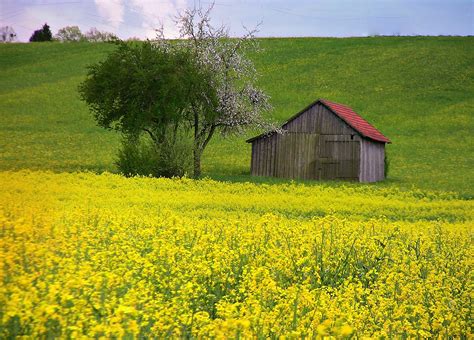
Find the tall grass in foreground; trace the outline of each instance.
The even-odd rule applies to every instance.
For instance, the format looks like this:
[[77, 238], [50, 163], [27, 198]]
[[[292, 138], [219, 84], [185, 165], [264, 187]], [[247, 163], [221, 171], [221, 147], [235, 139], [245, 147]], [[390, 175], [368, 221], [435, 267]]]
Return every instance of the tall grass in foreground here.
[[411, 337], [471, 337], [472, 251], [473, 202], [413, 192], [401, 192], [396, 189], [309, 187], [302, 185], [273, 185], [233, 184], [204, 181], [139, 178], [125, 179], [116, 175], [68, 174], [57, 175], [39, 172], [0, 173], [0, 337], [25, 336], [42, 337], [147, 337], [151, 336], [222, 337], [336, 336]]

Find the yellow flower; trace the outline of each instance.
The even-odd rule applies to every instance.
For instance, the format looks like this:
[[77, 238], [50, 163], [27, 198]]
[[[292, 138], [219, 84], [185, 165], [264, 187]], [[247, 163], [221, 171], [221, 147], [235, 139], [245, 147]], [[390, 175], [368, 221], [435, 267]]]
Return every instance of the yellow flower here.
[[354, 330], [351, 326], [347, 325], [343, 325], [341, 328], [340, 326], [339, 335], [343, 336], [347, 336], [352, 334], [354, 331]]
[[210, 180], [130, 178], [109, 174], [96, 175], [91, 173], [61, 174], [22, 171], [0, 173], [0, 338], [9, 338], [18, 333], [30, 338], [57, 337], [86, 338], [152, 337], [236, 338], [352, 337], [355, 333], [359, 338], [442, 337], [470, 337], [472, 333], [467, 319], [472, 299], [470, 276], [473, 254], [472, 248], [474, 205], [471, 201], [432, 193], [419, 200], [419, 194], [390, 187], [341, 186], [335, 187], [298, 184], [259, 185], [247, 183], [227, 183]]

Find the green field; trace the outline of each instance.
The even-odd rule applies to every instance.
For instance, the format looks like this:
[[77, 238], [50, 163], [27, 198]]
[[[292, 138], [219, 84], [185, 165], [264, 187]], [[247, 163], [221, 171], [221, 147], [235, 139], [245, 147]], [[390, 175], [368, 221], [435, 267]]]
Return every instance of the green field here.
[[[283, 121], [317, 98], [324, 98], [351, 106], [392, 140], [393, 144], [387, 147], [391, 162], [389, 179], [378, 186], [394, 185], [403, 189], [420, 188], [424, 190], [453, 191], [465, 197], [472, 197], [474, 180], [472, 130], [474, 119], [474, 37], [371, 37], [335, 39], [331, 38], [263, 39], [259, 42], [264, 51], [252, 57], [260, 74], [260, 84], [270, 95], [274, 110], [270, 116], [277, 121]], [[0, 44], [0, 170], [34, 169], [51, 170], [56, 172], [84, 170], [116, 172], [114, 161], [119, 139], [118, 134], [97, 128], [84, 103], [79, 100], [77, 86], [84, 79], [87, 65], [101, 60], [114, 46], [106, 44], [69, 44], [48, 43], [44, 44]], [[250, 148], [244, 141], [257, 131], [229, 139], [216, 138], [205, 152], [203, 162], [204, 175], [219, 179], [238, 181], [255, 180], [249, 176]]]
[[85, 76], [88, 65], [104, 58], [114, 47], [108, 44], [0, 44], [0, 338], [57, 338], [281, 338], [472, 338], [472, 279], [474, 196], [473, 148], [474, 76], [474, 37], [373, 37], [338, 39], [261, 39], [262, 53], [252, 56], [261, 75], [260, 84], [271, 96], [274, 109], [269, 118], [282, 122], [318, 97], [350, 105], [394, 142], [388, 146], [390, 169], [388, 180], [370, 185], [360, 183], [296, 181], [249, 176], [250, 148], [245, 139], [260, 131], [250, 131], [244, 136], [213, 140], [203, 157], [204, 180], [118, 176], [114, 163], [120, 138], [116, 133], [98, 128], [76, 89]]

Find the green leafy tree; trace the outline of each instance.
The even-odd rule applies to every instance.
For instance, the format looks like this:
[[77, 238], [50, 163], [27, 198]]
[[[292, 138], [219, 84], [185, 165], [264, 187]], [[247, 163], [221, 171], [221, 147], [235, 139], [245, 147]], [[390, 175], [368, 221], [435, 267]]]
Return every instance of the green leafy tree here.
[[166, 49], [149, 41], [142, 43], [129, 43], [117, 42], [118, 48], [103, 61], [91, 66], [86, 79], [79, 87], [81, 98], [88, 104], [99, 126], [121, 132], [127, 141], [138, 140], [141, 135], [146, 134], [155, 145], [157, 150], [163, 150], [163, 144], [172, 149], [184, 127], [183, 123], [190, 106], [196, 103], [214, 105], [213, 101], [217, 101], [217, 96], [212, 93], [213, 89], [209, 85], [212, 76], [198, 67], [189, 50], [182, 48]]
[[52, 33], [48, 24], [46, 22], [41, 29], [37, 30], [36, 29], [28, 41], [32, 42], [39, 42], [52, 41]]
[[100, 126], [116, 129], [136, 140], [139, 133], [147, 133], [158, 147], [166, 142], [172, 146], [178, 134], [183, 132], [188, 134], [192, 140], [193, 166], [194, 177], [201, 177], [201, 155], [217, 131], [224, 135], [243, 132], [247, 127], [256, 127], [264, 129], [275, 128], [263, 118], [263, 113], [271, 108], [266, 94], [256, 86], [256, 71], [246, 53], [258, 49], [254, 37], [255, 29], [241, 38], [230, 38], [228, 27], [222, 26], [215, 28], [210, 25], [210, 14], [212, 7], [205, 11], [199, 9], [187, 10], [177, 17], [177, 25], [181, 34], [181, 39], [173, 41], [166, 39], [162, 29], [158, 29], [158, 39], [141, 44], [120, 42], [118, 50], [110, 55], [105, 61], [91, 67], [88, 77], [80, 89], [82, 97], [88, 104]]

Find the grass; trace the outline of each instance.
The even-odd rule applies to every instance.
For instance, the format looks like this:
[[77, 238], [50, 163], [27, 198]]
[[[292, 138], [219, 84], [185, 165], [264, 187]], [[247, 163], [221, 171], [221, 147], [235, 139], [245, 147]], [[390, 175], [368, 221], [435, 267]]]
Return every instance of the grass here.
[[[261, 39], [263, 52], [252, 56], [261, 75], [260, 84], [271, 96], [274, 109], [270, 117], [281, 122], [317, 98], [325, 98], [351, 106], [392, 140], [388, 148], [391, 164], [389, 180], [376, 186], [395, 185], [404, 189], [416, 188], [456, 192], [466, 197], [472, 197], [474, 179], [471, 129], [473, 125], [474, 95], [474, 46], [472, 37], [373, 37], [336, 39], [322, 38]], [[85, 75], [87, 65], [101, 60], [114, 47], [106, 44], [5, 44], [0, 46], [2, 65], [0, 72], [0, 170], [37, 169], [60, 171], [116, 171], [114, 161], [119, 139], [115, 133], [97, 128], [86, 107], [78, 98], [77, 87]], [[204, 154], [203, 169], [205, 175], [218, 179], [234, 181], [254, 181], [249, 175], [250, 149], [244, 140], [258, 131], [239, 137], [214, 139]], [[257, 179], [264, 182], [281, 182], [270, 179]]]
[[473, 185], [472, 135], [474, 99], [473, 38], [417, 37], [381, 37], [345, 39], [261, 39], [264, 53], [252, 56], [261, 74], [260, 84], [272, 97], [274, 109], [270, 117], [281, 122], [319, 96], [352, 106], [393, 141], [388, 147], [391, 164], [389, 180], [374, 184], [304, 181], [249, 176], [250, 149], [244, 140], [259, 131], [249, 131], [246, 136], [214, 139], [203, 157], [204, 174], [214, 179], [159, 179], [143, 177], [127, 178], [113, 174], [119, 135], [96, 127], [87, 107], [78, 99], [77, 86], [84, 79], [87, 65], [102, 59], [114, 46], [105, 44], [0, 44], [0, 282], [0, 338], [26, 337], [106, 338], [166, 336], [170, 337], [265, 338], [289, 337], [466, 338], [472, 333], [469, 284], [471, 279], [473, 200]]

